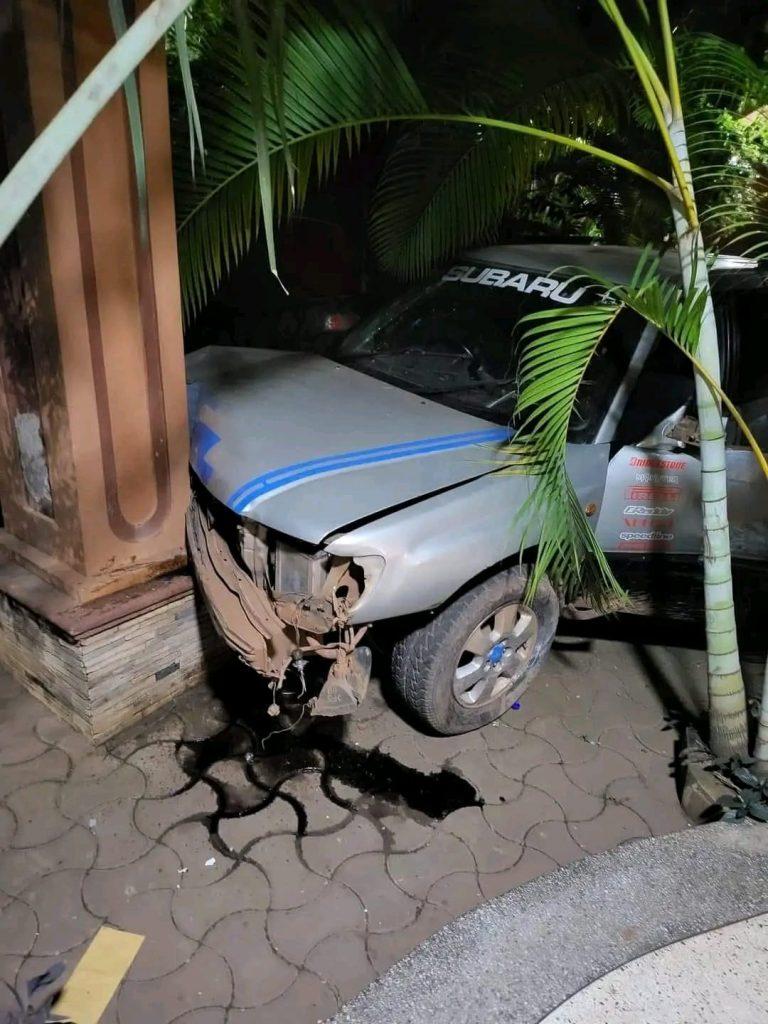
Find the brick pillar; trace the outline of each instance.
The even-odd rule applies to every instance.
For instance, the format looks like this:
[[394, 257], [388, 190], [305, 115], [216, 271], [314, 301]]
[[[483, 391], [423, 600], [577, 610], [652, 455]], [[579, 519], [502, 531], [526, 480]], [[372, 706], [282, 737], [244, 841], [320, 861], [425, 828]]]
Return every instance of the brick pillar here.
[[[159, 45], [138, 70], [148, 185], [149, 239], [140, 243], [137, 192], [125, 102], [122, 91], [112, 99], [47, 185], [13, 237], [0, 251], [0, 490], [3, 517], [0, 550], [81, 603], [146, 581], [184, 563], [184, 516], [188, 488], [186, 412], [180, 302], [175, 235], [167, 91], [163, 48]], [[107, 0], [5, 0], [0, 18], [0, 111], [2, 115], [0, 165], [10, 166], [114, 42]]]

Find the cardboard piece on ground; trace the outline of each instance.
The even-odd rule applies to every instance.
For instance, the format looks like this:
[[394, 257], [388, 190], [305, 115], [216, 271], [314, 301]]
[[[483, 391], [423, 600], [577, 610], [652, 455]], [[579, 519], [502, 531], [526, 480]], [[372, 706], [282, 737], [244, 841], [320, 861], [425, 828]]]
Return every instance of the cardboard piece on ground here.
[[144, 936], [121, 931], [107, 927], [101, 927], [72, 973], [53, 1009], [54, 1013], [80, 1024], [97, 1024], [144, 941]]

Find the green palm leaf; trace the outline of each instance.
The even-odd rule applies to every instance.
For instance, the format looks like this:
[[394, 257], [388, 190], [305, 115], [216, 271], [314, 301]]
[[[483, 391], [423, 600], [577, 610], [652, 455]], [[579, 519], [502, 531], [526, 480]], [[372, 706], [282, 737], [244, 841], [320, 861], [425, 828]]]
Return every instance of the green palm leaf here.
[[522, 353], [519, 364], [520, 389], [517, 411], [521, 426], [508, 448], [511, 459], [510, 471], [531, 473], [538, 479], [521, 513], [532, 524], [540, 524], [537, 561], [529, 586], [534, 589], [545, 573], [569, 600], [579, 594], [588, 593], [596, 607], [610, 607], [625, 596], [613, 575], [567, 475], [566, 462], [568, 429], [589, 363], [605, 339], [610, 344], [610, 328], [625, 308], [634, 311], [690, 356], [695, 356], [707, 297], [705, 290], [684, 291], [680, 283], [660, 275], [658, 258], [647, 248], [643, 253], [628, 285], [617, 285], [596, 274], [578, 272], [578, 281], [592, 285], [603, 296], [600, 302], [588, 306], [550, 309], [528, 315], [520, 321]]
[[[372, 250], [383, 267], [403, 278], [418, 278], [429, 272], [435, 264], [461, 248], [486, 241], [497, 229], [504, 215], [532, 184], [536, 167], [551, 156], [553, 147], [545, 142], [477, 126], [428, 125], [404, 132], [396, 141], [377, 186], [371, 213], [370, 235]], [[610, 67], [555, 83], [524, 103], [519, 96], [505, 106], [505, 118], [515, 122], [535, 124], [560, 135], [574, 137], [587, 136], [618, 121], [627, 78], [620, 70]], [[496, 100], [509, 101], [510, 86], [503, 82]]]
[[[185, 310], [188, 317], [197, 311], [231, 266], [247, 249], [263, 215], [262, 198], [267, 193], [278, 214], [301, 204], [311, 179], [322, 179], [335, 167], [342, 150], [359, 146], [364, 125], [371, 120], [423, 111], [424, 104], [418, 88], [377, 21], [355, 7], [338, 2], [327, 15], [302, 0], [287, 0], [279, 24], [279, 40], [276, 46], [271, 6], [266, 0], [255, 0], [248, 5], [251, 45], [259, 63], [260, 94], [254, 98], [256, 70], [243, 56], [242, 35], [233, 21], [227, 21], [216, 35], [206, 59], [198, 62], [196, 92], [206, 152], [205, 170], [195, 178], [181, 152], [175, 154], [174, 165], [180, 268]], [[271, 166], [259, 182], [259, 152], [272, 153]], [[176, 131], [178, 148], [184, 132]], [[285, 159], [286, 144], [290, 151], [290, 162]]]
[[509, 446], [511, 472], [524, 472], [537, 476], [535, 487], [519, 514], [531, 524], [541, 524], [538, 542], [538, 556], [528, 584], [533, 593], [545, 574], [561, 590], [566, 601], [587, 592], [599, 606], [606, 606], [623, 595], [591, 528], [566, 472], [566, 448], [568, 428], [587, 367], [621, 310], [620, 304], [607, 302], [584, 307], [548, 310], [528, 315], [520, 323], [527, 328], [521, 340], [523, 352], [519, 363], [520, 389], [517, 412], [521, 420], [520, 429]]
[[417, 278], [429, 271], [436, 261], [449, 255], [458, 248], [484, 240], [493, 232], [523, 183], [529, 180], [543, 145], [496, 130], [477, 127], [453, 128], [437, 125], [428, 125], [402, 134], [385, 165], [378, 184], [371, 213], [370, 234], [372, 248], [382, 266], [402, 277]]

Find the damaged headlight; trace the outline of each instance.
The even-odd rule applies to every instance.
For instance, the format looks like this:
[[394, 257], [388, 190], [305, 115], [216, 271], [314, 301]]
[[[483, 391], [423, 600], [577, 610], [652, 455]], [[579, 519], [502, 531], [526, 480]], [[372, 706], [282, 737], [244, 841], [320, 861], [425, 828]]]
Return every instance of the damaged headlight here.
[[278, 538], [272, 548], [273, 574], [273, 589], [277, 594], [307, 596], [320, 594], [323, 590], [328, 576], [332, 556], [322, 550], [301, 549]]

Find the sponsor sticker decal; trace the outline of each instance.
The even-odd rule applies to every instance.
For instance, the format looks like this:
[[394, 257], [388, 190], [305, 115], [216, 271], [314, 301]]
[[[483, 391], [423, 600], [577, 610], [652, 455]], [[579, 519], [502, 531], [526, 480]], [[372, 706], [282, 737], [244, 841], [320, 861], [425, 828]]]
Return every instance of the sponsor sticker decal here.
[[684, 470], [687, 463], [683, 460], [676, 460], [660, 458], [641, 457], [633, 456], [630, 459], [629, 465], [635, 467], [640, 468], [670, 470]]
[[626, 489], [625, 493], [625, 497], [628, 502], [675, 502], [680, 495], [680, 487], [664, 486], [634, 485]]
[[675, 510], [671, 507], [663, 506], [627, 505], [623, 511], [624, 515], [654, 517], [667, 517], [673, 515]]

